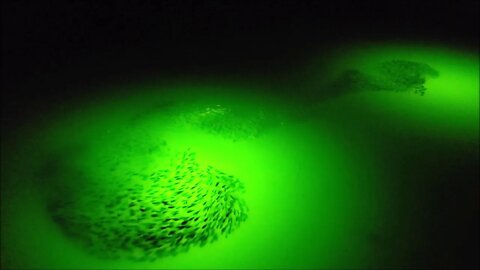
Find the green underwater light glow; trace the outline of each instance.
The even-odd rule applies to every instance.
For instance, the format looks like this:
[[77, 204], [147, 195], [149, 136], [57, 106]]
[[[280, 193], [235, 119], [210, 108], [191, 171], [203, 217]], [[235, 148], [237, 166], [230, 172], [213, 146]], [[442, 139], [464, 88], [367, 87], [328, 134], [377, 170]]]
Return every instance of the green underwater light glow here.
[[208, 107], [202, 109], [177, 107], [174, 114], [158, 117], [150, 111], [127, 117], [130, 129], [124, 130], [124, 125], [112, 120], [116, 110], [121, 111], [121, 107], [114, 103], [110, 107], [110, 114], [98, 117], [96, 125], [82, 126], [83, 134], [62, 134], [55, 131], [49, 135], [56, 140], [50, 143], [60, 145], [61, 140], [74, 141], [83, 145], [69, 150], [62, 150], [48, 158], [41, 175], [42, 183], [49, 182], [47, 189], [47, 202], [50, 215], [66, 235], [82, 245], [93, 255], [100, 258], [118, 259], [127, 258], [141, 261], [152, 260], [186, 251], [192, 246], [202, 246], [215, 240], [221, 235], [228, 235], [247, 219], [247, 208], [242, 194], [244, 190], [243, 183], [233, 176], [205, 163], [198, 162], [194, 150], [181, 151], [182, 147], [196, 144], [194, 140], [184, 139], [185, 144], [175, 146], [176, 151], [169, 146], [180, 138], [178, 132], [174, 132], [176, 139], [166, 141], [168, 129], [179, 130], [191, 137], [193, 128], [229, 140], [241, 138], [252, 138], [258, 135], [257, 122], [230, 112], [225, 119], [226, 109], [216, 106], [212, 109]]
[[210, 82], [170, 85], [152, 83], [105, 91], [105, 96], [64, 104], [44, 117], [46, 122], [17, 131], [18, 136], [2, 140], [2, 157], [12, 157], [2, 161], [2, 193], [2, 257], [7, 258], [2, 264], [19, 268], [142, 268], [385, 268], [418, 266], [418, 255], [428, 251], [425, 221], [422, 197], [442, 183], [438, 176], [448, 167], [455, 167], [454, 161], [444, 162], [439, 157], [451, 155], [448, 147], [478, 150], [479, 110], [478, 61], [472, 54], [433, 47], [391, 44], [360, 44], [331, 54], [331, 59], [321, 59], [322, 68], [312, 65], [309, 78], [297, 83], [298, 89], [285, 89], [296, 93], [288, 100], [274, 92], [255, 88], [253, 81], [247, 84]]
[[362, 111], [375, 111], [375, 115], [379, 120], [392, 117], [390, 121], [392, 126], [408, 126], [420, 132], [425, 132], [432, 135], [455, 139], [462, 137], [467, 140], [476, 140], [478, 135], [479, 112], [479, 66], [478, 57], [475, 52], [460, 51], [440, 46], [390, 43], [365, 43], [344, 47], [333, 52], [328, 71], [320, 74], [306, 84], [312, 84], [314, 89], [314, 96], [318, 96], [317, 104], [322, 104], [326, 97], [344, 95], [343, 98], [349, 99], [362, 107]]

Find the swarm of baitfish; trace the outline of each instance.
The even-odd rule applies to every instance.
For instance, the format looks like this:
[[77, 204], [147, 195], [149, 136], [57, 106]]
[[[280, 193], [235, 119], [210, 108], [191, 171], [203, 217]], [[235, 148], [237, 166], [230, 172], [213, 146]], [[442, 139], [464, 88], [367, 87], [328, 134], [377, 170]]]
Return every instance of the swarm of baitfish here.
[[380, 63], [372, 72], [366, 72], [356, 69], [349, 69], [343, 72], [333, 83], [333, 88], [339, 94], [350, 92], [354, 92], [366, 90], [382, 91], [405, 92], [410, 91], [423, 96], [427, 90], [425, 84], [428, 78], [434, 78], [438, 76], [438, 72], [427, 64], [423, 63], [405, 60], [393, 60]]
[[387, 90], [400, 91], [411, 91], [424, 96], [426, 89], [424, 85], [428, 77], [434, 78], [438, 76], [438, 72], [427, 64], [418, 62], [403, 60], [394, 60], [390, 61], [384, 62], [380, 65], [380, 75], [378, 79], [379, 83]]
[[218, 104], [216, 105], [206, 106], [195, 108], [193, 110], [180, 114], [178, 120], [181, 123], [196, 127], [212, 135], [217, 135], [229, 140], [234, 141], [250, 139], [256, 138], [266, 130], [267, 126], [267, 121], [263, 112], [254, 110], [245, 111], [238, 108], [232, 108]]
[[86, 194], [73, 200], [63, 199], [50, 209], [55, 220], [66, 234], [86, 246], [88, 251], [98, 257], [114, 259], [127, 258], [137, 260], [153, 260], [166, 255], [173, 255], [186, 250], [195, 245], [201, 246], [215, 240], [222, 235], [227, 236], [247, 218], [247, 208], [241, 196], [243, 185], [238, 179], [210, 166], [201, 166], [196, 160], [195, 153], [188, 150], [174, 157], [170, 168], [151, 171], [147, 174], [137, 173], [134, 180], [124, 182], [110, 192], [91, 190], [85, 190]]

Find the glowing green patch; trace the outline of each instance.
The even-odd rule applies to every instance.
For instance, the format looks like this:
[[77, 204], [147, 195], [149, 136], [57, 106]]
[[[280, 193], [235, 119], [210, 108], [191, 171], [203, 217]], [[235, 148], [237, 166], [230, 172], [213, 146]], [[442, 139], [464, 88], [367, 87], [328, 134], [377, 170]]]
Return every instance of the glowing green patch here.
[[[361, 43], [341, 46], [330, 54], [330, 62], [321, 57], [316, 61], [321, 68], [312, 71], [313, 77], [306, 83], [311, 91], [309, 100], [316, 108], [327, 104], [323, 102], [328, 98], [341, 96], [360, 112], [374, 112], [376, 121], [390, 123], [392, 128], [403, 127], [431, 136], [472, 142], [477, 144], [479, 127], [479, 65], [477, 52], [455, 50], [451, 48], [434, 45], [407, 43]], [[352, 95], [342, 95], [347, 93]]]

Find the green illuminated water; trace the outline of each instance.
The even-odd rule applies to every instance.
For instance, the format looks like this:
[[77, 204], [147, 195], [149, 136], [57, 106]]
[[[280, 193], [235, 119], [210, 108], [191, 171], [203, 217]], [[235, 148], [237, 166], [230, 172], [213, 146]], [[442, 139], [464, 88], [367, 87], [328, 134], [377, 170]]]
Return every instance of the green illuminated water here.
[[[261, 89], [263, 84], [226, 83], [222, 80], [198, 83], [166, 84], [154, 82], [113, 89], [104, 96], [60, 105], [17, 132], [15, 136], [2, 139], [2, 191], [2, 265], [17, 268], [241, 268], [317, 268], [402, 267], [441, 265], [450, 261], [429, 261], [427, 252], [447, 252], [451, 249], [434, 247], [437, 231], [432, 229], [443, 217], [458, 220], [452, 230], [458, 230], [479, 208], [473, 202], [478, 199], [477, 182], [479, 103], [479, 63], [474, 54], [449, 49], [423, 46], [386, 44], [362, 45], [332, 51], [330, 59], [314, 59], [299, 84], [298, 97], [286, 98]], [[446, 209], [443, 215], [430, 214], [446, 189], [459, 190], [461, 211]]]

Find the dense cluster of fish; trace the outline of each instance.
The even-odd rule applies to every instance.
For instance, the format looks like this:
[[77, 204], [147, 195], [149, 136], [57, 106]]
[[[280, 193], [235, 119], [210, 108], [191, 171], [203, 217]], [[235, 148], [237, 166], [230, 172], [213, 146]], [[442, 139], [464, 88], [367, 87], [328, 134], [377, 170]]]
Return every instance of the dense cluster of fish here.
[[152, 171], [148, 174], [138, 174], [133, 178], [118, 185], [115, 191], [106, 192], [93, 189], [83, 191], [89, 193], [73, 201], [63, 197], [50, 206], [50, 213], [65, 233], [87, 247], [89, 252], [98, 257], [113, 259], [125, 258], [143, 261], [150, 260], [188, 250], [190, 246], [201, 245], [214, 241], [221, 235], [226, 236], [239, 226], [247, 217], [247, 207], [241, 196], [244, 188], [241, 182], [236, 178], [210, 166], [201, 166], [196, 160], [195, 153], [188, 150], [177, 155], [172, 161], [170, 168]]
[[216, 105], [212, 106], [207, 106], [198, 108], [181, 114], [179, 118], [179, 122], [196, 127], [210, 134], [217, 135], [229, 140], [234, 141], [250, 139], [255, 139], [265, 131], [267, 127], [267, 119], [262, 111], [251, 110], [247, 112], [242, 110], [229, 108], [221, 105]]
[[427, 64], [404, 60], [392, 60], [380, 64], [372, 74], [355, 69], [350, 69], [343, 72], [337, 80], [333, 83], [333, 87], [339, 95], [348, 92], [352, 92], [366, 90], [376, 90], [400, 92], [410, 91], [423, 96], [427, 90], [425, 86], [427, 78], [434, 78], [438, 76], [438, 72]]
[[391, 60], [393, 61], [383, 62], [380, 66], [380, 68], [382, 83], [387, 90], [402, 91], [406, 91], [411, 90], [418, 94], [423, 95], [425, 94], [426, 89], [424, 85], [428, 76], [434, 78], [439, 75], [437, 71], [427, 64], [417, 62], [402, 60]]

